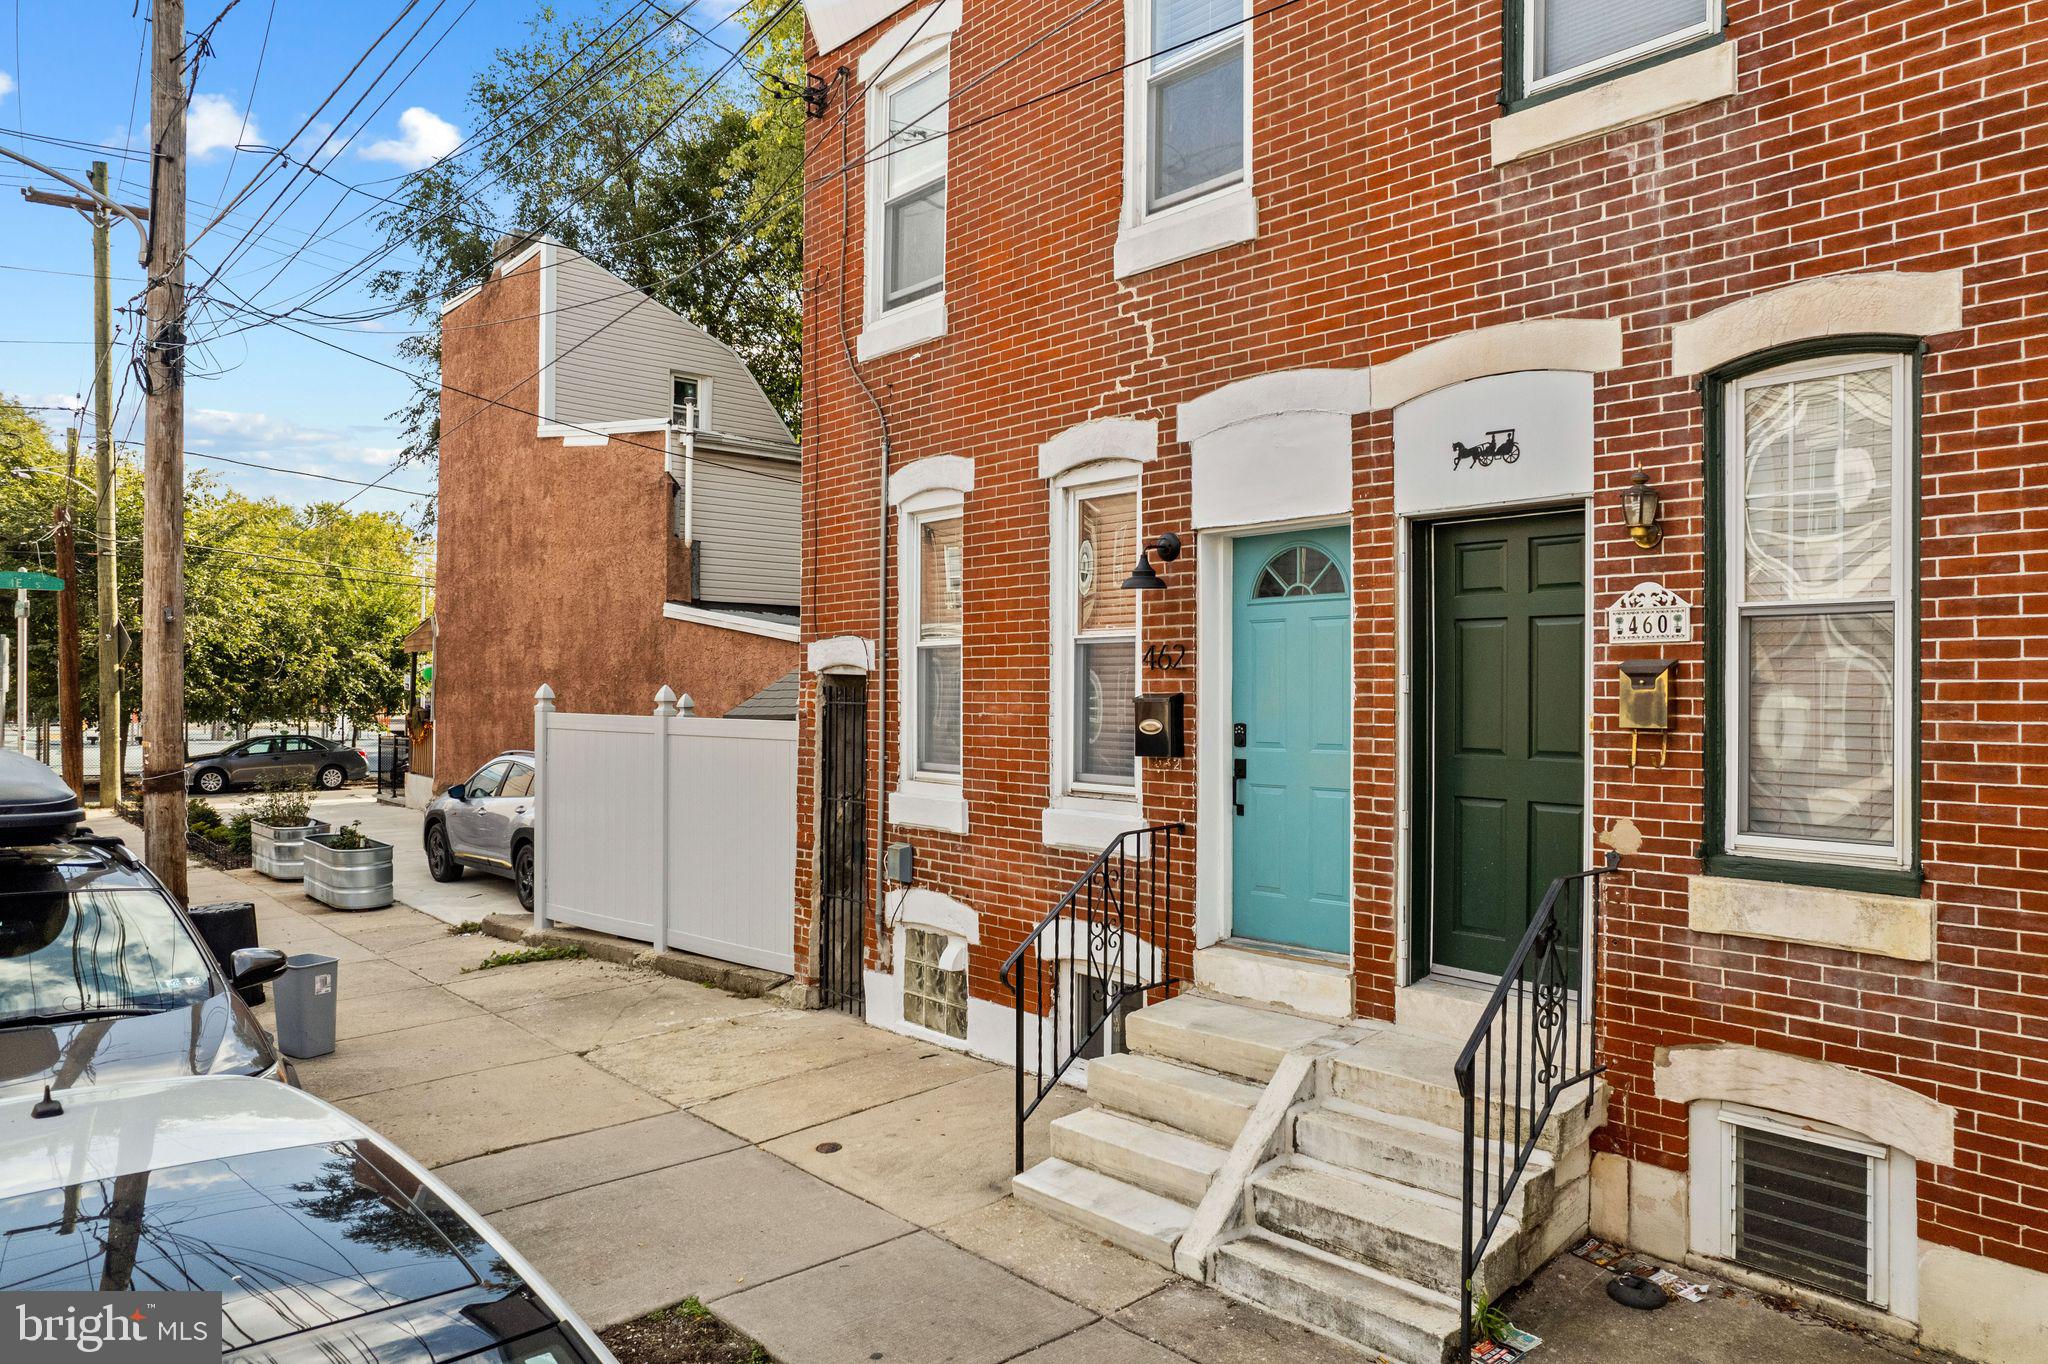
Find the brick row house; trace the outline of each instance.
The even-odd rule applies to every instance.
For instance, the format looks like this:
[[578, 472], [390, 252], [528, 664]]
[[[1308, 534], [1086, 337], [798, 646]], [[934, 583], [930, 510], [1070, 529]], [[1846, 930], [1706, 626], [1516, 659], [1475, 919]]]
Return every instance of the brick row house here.
[[707, 333], [564, 244], [532, 236], [500, 239], [489, 279], [447, 300], [443, 308], [436, 613], [429, 632], [435, 667], [432, 698], [433, 791], [467, 779], [499, 752], [533, 745], [535, 690], [548, 684], [567, 711], [646, 715], [663, 685], [692, 697], [699, 714], [718, 717], [792, 677], [798, 663], [799, 447], [741, 357]]
[[1723, 0], [1112, 0], [810, 0], [811, 72], [826, 96], [806, 164], [805, 533], [797, 961], [827, 1007], [1020, 1066], [1019, 1195], [1231, 1293], [1401, 1359], [1449, 1357], [1466, 1291], [1491, 1298], [1587, 1231], [1804, 1299], [1878, 1330], [1988, 1361], [2032, 1354], [2048, 1321], [2048, 408], [2047, 12], [2021, 0], [1846, 5]]

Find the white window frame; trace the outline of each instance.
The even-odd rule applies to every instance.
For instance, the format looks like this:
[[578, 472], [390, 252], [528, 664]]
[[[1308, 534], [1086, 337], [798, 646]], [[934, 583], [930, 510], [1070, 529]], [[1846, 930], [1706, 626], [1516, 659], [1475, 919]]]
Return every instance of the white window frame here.
[[865, 146], [870, 149], [862, 169], [864, 180], [864, 288], [863, 325], [855, 352], [862, 362], [944, 337], [947, 330], [944, 247], [940, 288], [918, 298], [892, 306], [885, 303], [887, 177], [888, 111], [891, 94], [943, 67], [948, 71], [947, 99], [942, 106], [950, 133], [944, 138], [946, 174], [950, 199], [951, 37], [959, 24], [961, 0], [939, 0], [938, 4], [915, 10], [876, 40], [861, 59], [859, 76], [865, 87], [858, 97], [865, 102]]
[[[676, 428], [697, 431], [706, 430], [710, 391], [710, 382], [702, 376], [673, 370], [669, 376], [670, 425]], [[677, 420], [674, 400], [675, 386], [679, 381], [695, 385], [696, 395], [693, 423]]]
[[[952, 520], [964, 521], [964, 491], [948, 487], [932, 487], [906, 495], [897, 502], [897, 577], [901, 648], [895, 666], [899, 712], [898, 782], [889, 799], [889, 822], [956, 833], [966, 832], [968, 814], [960, 771], [925, 769], [918, 751], [921, 698], [918, 673], [921, 627], [921, 577], [920, 530], [929, 523]], [[968, 744], [965, 722], [964, 654], [965, 634], [963, 621], [962, 642], [963, 671], [961, 733], [961, 757], [964, 770]]]
[[[1257, 212], [1253, 194], [1255, 163], [1253, 134], [1254, 62], [1252, 0], [1243, 0], [1244, 22], [1224, 34], [1177, 49], [1159, 70], [1153, 70], [1152, 0], [1125, 0], [1126, 68], [1125, 78], [1124, 195], [1121, 228], [1115, 251], [1114, 273], [1119, 279], [1257, 236]], [[1185, 193], [1171, 202], [1153, 207], [1151, 192], [1152, 163], [1151, 90], [1156, 81], [1210, 59], [1234, 45], [1240, 48], [1243, 77], [1243, 162], [1238, 177]]]
[[1605, 71], [1617, 69], [1722, 31], [1726, 22], [1724, 0], [1709, 0], [1704, 21], [1564, 71], [1541, 77], [1536, 74], [1545, 0], [1519, 0], [1521, 30], [1521, 92], [1524, 97], [1539, 96], [1559, 87], [1582, 82]]
[[[1054, 807], [1082, 816], [1105, 815], [1126, 827], [1141, 805], [1141, 767], [1134, 755], [1130, 786], [1078, 781], [1074, 705], [1075, 584], [1074, 563], [1079, 531], [1078, 505], [1085, 500], [1128, 493], [1137, 495], [1137, 543], [1144, 543], [1143, 504], [1137, 463], [1106, 461], [1072, 470], [1052, 483], [1050, 512], [1051, 670], [1050, 716]], [[1143, 593], [1138, 593], [1132, 636], [1134, 675], [1142, 655]], [[1129, 566], [1105, 563], [1096, 570], [1118, 583]], [[1091, 851], [1099, 851], [1121, 828], [1092, 843]], [[1077, 838], [1093, 839], [1084, 822]]]
[[[1695, 1216], [1694, 1251], [1736, 1265], [1737, 1128], [1746, 1128], [1855, 1153], [1870, 1160], [1868, 1203], [1870, 1244], [1867, 1259], [1869, 1297], [1867, 1305], [1806, 1285], [1794, 1285], [1797, 1291], [1830, 1301], [1853, 1301], [1914, 1320], [1917, 1315], [1917, 1167], [1914, 1157], [1837, 1127], [1768, 1112], [1732, 1102], [1703, 1101], [1693, 1106], [1691, 1133], [1695, 1206], [1711, 1215], [1711, 1224]], [[1710, 1196], [1700, 1186], [1703, 1177], [1711, 1177], [1715, 1192]], [[1745, 1272], [1789, 1284], [1747, 1266], [1735, 1266]]]
[[[1722, 647], [1724, 655], [1722, 733], [1724, 848], [1731, 854], [1800, 863], [1901, 870], [1911, 867], [1915, 853], [1913, 735], [1918, 699], [1914, 684], [1915, 588], [1919, 567], [1915, 554], [1914, 511], [1919, 459], [1913, 445], [1915, 393], [1910, 355], [1848, 353], [1787, 364], [1729, 381], [1722, 386], [1724, 546]], [[1885, 368], [1892, 373], [1892, 583], [1890, 601], [1894, 623], [1893, 698], [1894, 816], [1890, 847], [1743, 832], [1747, 787], [1749, 658], [1744, 622], [1765, 615], [1812, 615], [1835, 611], [1864, 614], [1884, 603], [1883, 598], [1804, 600], [1748, 606], [1744, 602], [1746, 567], [1744, 482], [1747, 458], [1743, 400], [1752, 389]]]

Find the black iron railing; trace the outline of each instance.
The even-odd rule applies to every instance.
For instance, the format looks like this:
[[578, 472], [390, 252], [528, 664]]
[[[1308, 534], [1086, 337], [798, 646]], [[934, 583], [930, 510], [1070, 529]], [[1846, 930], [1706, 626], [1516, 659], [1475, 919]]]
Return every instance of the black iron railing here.
[[[1002, 964], [1001, 977], [1012, 993], [1016, 1033], [1015, 1169], [1023, 1171], [1026, 1121], [1077, 1059], [1103, 1052], [1117, 1034], [1124, 1012], [1145, 1002], [1145, 994], [1172, 985], [1167, 948], [1172, 904], [1174, 841], [1186, 828], [1175, 822], [1127, 832], [1109, 845]], [[1035, 1040], [1027, 1044], [1027, 1010], [1035, 1026]], [[1035, 1089], [1027, 1084], [1027, 1068], [1035, 1077]]]
[[1454, 1068], [1463, 1104], [1463, 1191], [1460, 1361], [1472, 1357], [1474, 1282], [1481, 1260], [1560, 1098], [1577, 1085], [1586, 1084], [1585, 1104], [1593, 1104], [1595, 1079], [1604, 1069], [1598, 1035], [1599, 953], [1601, 938], [1600, 880], [1618, 865], [1618, 856], [1609, 852], [1604, 868], [1557, 878], [1549, 886]]

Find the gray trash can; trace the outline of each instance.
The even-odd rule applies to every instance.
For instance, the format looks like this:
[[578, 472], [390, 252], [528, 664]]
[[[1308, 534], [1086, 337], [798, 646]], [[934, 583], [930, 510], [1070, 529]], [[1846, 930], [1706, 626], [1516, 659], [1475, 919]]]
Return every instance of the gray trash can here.
[[308, 953], [289, 956], [285, 971], [274, 983], [277, 1044], [286, 1055], [300, 1059], [324, 1056], [335, 1051], [338, 960], [329, 956]]

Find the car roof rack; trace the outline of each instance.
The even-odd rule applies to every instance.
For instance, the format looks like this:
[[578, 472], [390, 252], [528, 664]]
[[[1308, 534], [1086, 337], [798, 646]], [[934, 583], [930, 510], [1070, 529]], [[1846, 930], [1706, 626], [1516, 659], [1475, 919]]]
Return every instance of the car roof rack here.
[[84, 822], [85, 814], [78, 797], [50, 767], [15, 751], [0, 750], [0, 842], [14, 842], [65, 835]]

